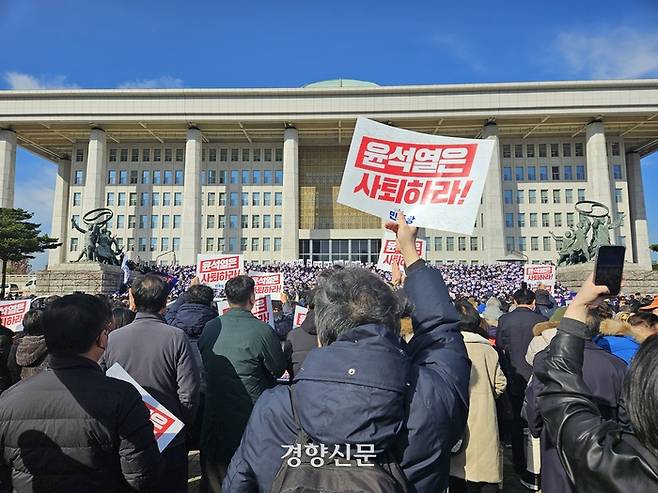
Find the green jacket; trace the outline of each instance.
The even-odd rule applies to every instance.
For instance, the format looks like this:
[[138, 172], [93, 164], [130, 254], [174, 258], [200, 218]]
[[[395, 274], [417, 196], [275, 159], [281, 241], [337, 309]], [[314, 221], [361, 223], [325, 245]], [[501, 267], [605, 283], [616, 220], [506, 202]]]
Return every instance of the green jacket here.
[[207, 323], [198, 342], [205, 370], [207, 386], [202, 431], [202, 450], [210, 459], [227, 465], [238, 447], [255, 403], [263, 391], [276, 385], [276, 379], [284, 373], [287, 363], [278, 338], [270, 326], [257, 319], [247, 310], [235, 308], [225, 314]]

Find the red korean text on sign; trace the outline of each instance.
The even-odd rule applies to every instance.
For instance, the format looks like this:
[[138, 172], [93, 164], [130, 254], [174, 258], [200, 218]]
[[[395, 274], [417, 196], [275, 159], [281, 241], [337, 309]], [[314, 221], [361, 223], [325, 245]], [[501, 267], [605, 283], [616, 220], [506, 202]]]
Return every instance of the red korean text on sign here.
[[238, 256], [215, 259], [203, 260], [200, 262], [199, 275], [201, 282], [206, 284], [227, 281], [239, 275], [240, 275], [240, 264]]
[[354, 189], [353, 193], [363, 193], [370, 198], [400, 204], [462, 204], [467, 196], [472, 186], [470, 175], [477, 148], [477, 144], [419, 144], [395, 142], [363, 136], [355, 163], [355, 168], [363, 170], [360, 181]]
[[276, 274], [260, 276], [253, 276], [255, 283], [255, 295], [265, 295], [279, 293], [281, 290], [281, 273], [276, 273]]
[[297, 327], [301, 326], [305, 320], [307, 315], [307, 312], [303, 312], [299, 311], [296, 315], [293, 326]]
[[150, 421], [152, 422], [154, 429], [154, 434], [157, 441], [162, 435], [166, 433], [169, 428], [174, 424], [175, 420], [171, 417], [152, 406], [148, 402], [143, 402], [149, 411], [150, 415]]
[[0, 308], [0, 325], [7, 327], [21, 323], [31, 301], [29, 299], [24, 301], [19, 301], [12, 303], [3, 304]]

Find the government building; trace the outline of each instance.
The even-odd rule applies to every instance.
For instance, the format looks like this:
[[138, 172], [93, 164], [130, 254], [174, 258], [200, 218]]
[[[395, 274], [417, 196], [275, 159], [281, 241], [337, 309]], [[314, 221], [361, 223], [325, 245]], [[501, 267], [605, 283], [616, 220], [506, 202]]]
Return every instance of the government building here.
[[381, 87], [371, 83], [348, 80], [318, 82], [301, 88], [249, 89], [191, 89], [0, 91], [0, 207], [13, 207], [15, 188], [16, 149], [18, 145], [53, 162], [57, 169], [51, 234], [61, 240], [64, 246], [50, 252], [49, 265], [77, 260], [84, 246], [84, 235], [71, 228], [71, 217], [84, 228], [84, 213], [105, 206], [115, 213], [108, 226], [131, 258], [160, 263], [195, 264], [198, 252], [242, 252], [247, 260], [265, 262], [301, 259], [317, 261], [351, 260], [368, 262], [377, 260], [382, 234], [381, 219], [336, 203], [355, 120], [361, 115], [398, 127], [429, 134], [494, 140], [497, 144], [472, 237], [425, 229], [428, 261], [439, 263], [490, 263], [516, 256], [534, 262], [556, 261], [559, 237], [579, 219], [573, 205], [579, 200], [593, 200], [607, 205], [613, 218], [625, 214], [622, 226], [611, 232], [612, 242], [627, 246], [627, 261], [650, 269], [644, 190], [652, 194], [654, 183], [643, 186], [639, 159], [658, 149], [658, 80], [633, 80], [400, 86]]

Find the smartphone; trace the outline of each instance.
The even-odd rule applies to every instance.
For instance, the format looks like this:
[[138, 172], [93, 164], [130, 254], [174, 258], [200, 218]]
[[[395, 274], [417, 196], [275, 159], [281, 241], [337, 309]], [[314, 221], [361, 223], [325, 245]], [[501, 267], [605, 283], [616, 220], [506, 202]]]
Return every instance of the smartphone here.
[[625, 254], [625, 246], [601, 246], [598, 251], [595, 262], [594, 277], [594, 284], [607, 286], [611, 296], [615, 296], [619, 294], [621, 286]]

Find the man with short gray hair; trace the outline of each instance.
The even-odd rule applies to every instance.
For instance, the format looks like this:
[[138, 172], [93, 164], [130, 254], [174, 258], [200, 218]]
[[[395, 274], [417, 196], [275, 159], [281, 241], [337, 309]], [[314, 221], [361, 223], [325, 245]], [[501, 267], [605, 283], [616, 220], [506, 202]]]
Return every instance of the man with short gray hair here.
[[[399, 336], [402, 302], [382, 279], [363, 268], [338, 269], [317, 290], [314, 296], [316, 325], [320, 346], [309, 353], [295, 378], [292, 394], [284, 385], [265, 391], [255, 405], [240, 446], [232, 460], [222, 487], [224, 493], [270, 491], [277, 476], [277, 485], [285, 475], [276, 473], [286, 462], [287, 448], [293, 453], [299, 430], [296, 421], [315, 445], [323, 445], [322, 462], [332, 466], [352, 450], [372, 450], [371, 462], [391, 462], [390, 458], [399, 465], [408, 491], [431, 493], [445, 490], [448, 484], [450, 451], [463, 434], [467, 417], [470, 364], [458, 326], [459, 318], [440, 272], [427, 266], [415, 251], [416, 228], [407, 225], [401, 213], [398, 222], [386, 225], [397, 233], [398, 245], [407, 265], [406, 295], [414, 306], [412, 315], [414, 335], [408, 344]], [[333, 468], [334, 474], [348, 474], [347, 468]]]

